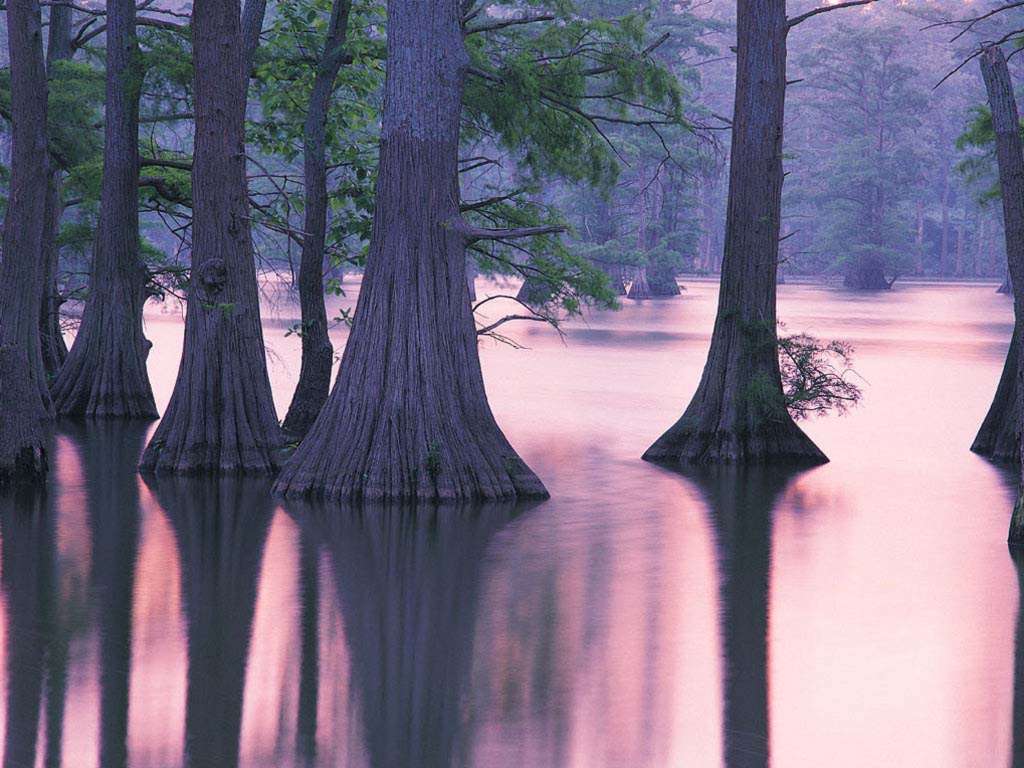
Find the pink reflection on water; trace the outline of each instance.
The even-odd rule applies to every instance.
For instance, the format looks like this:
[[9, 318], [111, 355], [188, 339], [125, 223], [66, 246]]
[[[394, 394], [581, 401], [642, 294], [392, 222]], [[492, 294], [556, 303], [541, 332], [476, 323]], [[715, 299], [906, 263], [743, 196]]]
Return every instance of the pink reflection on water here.
[[[846, 418], [812, 421], [805, 426], [833, 463], [788, 479], [772, 502], [764, 595], [735, 594], [726, 578], [757, 585], [756, 563], [728, 560], [730, 530], [720, 519], [713, 485], [639, 462], [641, 451], [681, 413], [700, 376], [712, 324], [717, 286], [694, 281], [678, 300], [634, 303], [569, 324], [567, 341], [533, 324], [513, 331], [528, 351], [482, 342], [481, 354], [493, 409], [511, 441], [546, 482], [553, 497], [479, 540], [479, 562], [458, 564], [468, 578], [458, 618], [473, 622], [464, 679], [439, 665], [402, 622], [416, 616], [454, 637], [414, 588], [403, 591], [407, 605], [392, 605], [394, 582], [357, 581], [366, 573], [339, 565], [325, 543], [316, 543], [316, 766], [370, 766], [367, 735], [394, 726], [363, 710], [368, 685], [393, 667], [362, 676], [354, 665], [374, 652], [367, 627], [347, 627], [338, 583], [378, 601], [379, 646], [407, 651], [416, 676], [388, 678], [386, 690], [400, 692], [413, 720], [457, 700], [460, 752], [472, 766], [720, 766], [726, 763], [725, 732], [768, 747], [771, 766], [986, 766], [1004, 764], [1011, 747], [1017, 580], [1004, 543], [1012, 480], [967, 450], [996, 385], [1010, 331], [1010, 303], [990, 286], [900, 285], [892, 292], [863, 297], [814, 286], [782, 286], [779, 312], [789, 331], [847, 340], [857, 348], [855, 366], [865, 381], [865, 403]], [[132, 631], [128, 742], [131, 766], [181, 765], [189, 655], [180, 556], [173, 528], [149, 488], [141, 483]], [[300, 727], [303, 537], [316, 534], [291, 513], [275, 510], [260, 561], [247, 665], [239, 752], [242, 766], [296, 766]], [[97, 765], [99, 682], [85, 469], [73, 446], [60, 440], [54, 468], [56, 604], [70, 632], [63, 754], [66, 767]], [[729, 675], [762, 651], [728, 644], [758, 623], [730, 614], [763, 600], [768, 629], [763, 641], [766, 712], [726, 706]], [[147, 319], [154, 387], [162, 409], [173, 385], [182, 330], [178, 314], [154, 310]], [[283, 336], [295, 310], [282, 304], [267, 325], [269, 366], [279, 413], [286, 409], [298, 368], [298, 338]], [[417, 555], [435, 584], [451, 576], [431, 552]], [[0, 616], [0, 652], [6, 681], [9, 619], [6, 596]], [[455, 685], [460, 694], [430, 697], [431, 690]], [[39, 763], [46, 738], [40, 723]]]

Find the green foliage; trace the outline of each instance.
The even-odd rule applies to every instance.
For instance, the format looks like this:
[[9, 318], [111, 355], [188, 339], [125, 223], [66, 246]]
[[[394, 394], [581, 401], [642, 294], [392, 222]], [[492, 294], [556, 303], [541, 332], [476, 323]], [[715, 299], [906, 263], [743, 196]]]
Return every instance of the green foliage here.
[[778, 341], [779, 355], [785, 404], [793, 418], [799, 420], [814, 415], [823, 415], [831, 411], [843, 415], [860, 401], [862, 393], [859, 387], [851, 381], [853, 348], [848, 343], [837, 341], [823, 342], [806, 334], [780, 336]]

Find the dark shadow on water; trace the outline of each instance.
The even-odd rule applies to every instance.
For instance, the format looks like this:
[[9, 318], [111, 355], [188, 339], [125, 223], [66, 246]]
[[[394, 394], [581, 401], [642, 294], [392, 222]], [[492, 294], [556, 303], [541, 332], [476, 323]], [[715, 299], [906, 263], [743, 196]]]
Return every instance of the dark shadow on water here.
[[1012, 715], [1012, 741], [1010, 765], [1014, 768], [1024, 768], [1024, 552], [1011, 549], [1010, 554], [1016, 570], [1019, 588], [1020, 602], [1018, 609], [1015, 636], [1014, 677]]
[[471, 664], [485, 550], [495, 533], [524, 509], [511, 504], [468, 507], [430, 507], [366, 506], [342, 509], [289, 501], [286, 508], [299, 523], [305, 540], [318, 542], [325, 555], [345, 626], [351, 661], [351, 683], [362, 717], [363, 734], [369, 763], [374, 768], [454, 768], [468, 763], [472, 727], [465, 702]]
[[55, 561], [55, 534], [52, 507], [44, 489], [30, 487], [0, 488], [0, 537], [2, 541], [2, 585], [7, 611], [6, 642], [6, 729], [3, 760], [3, 768], [22, 768], [35, 765], [45, 672], [46, 646], [54, 613]]
[[191, 768], [233, 768], [239, 764], [239, 745], [245, 680], [258, 580], [273, 507], [269, 479], [231, 478], [203, 478], [149, 477], [145, 480], [163, 508], [174, 530], [181, 564], [183, 603], [186, 616], [188, 660], [185, 724], [185, 765]]
[[719, 572], [720, 616], [723, 666], [723, 753], [726, 768], [766, 768], [770, 763], [768, 685], [768, 646], [770, 581], [773, 520], [775, 508], [790, 484], [801, 471], [781, 468], [728, 466], [691, 468], [678, 473], [698, 488], [706, 503], [715, 535]]
[[124, 423], [103, 420], [94, 422], [61, 424], [62, 431], [77, 447], [85, 474], [87, 515], [91, 539], [91, 587], [95, 618], [99, 631], [100, 732], [99, 737], [99, 764], [105, 768], [124, 768], [128, 763], [127, 743], [134, 584], [140, 525], [138, 478], [135, 470], [149, 424], [145, 422]]

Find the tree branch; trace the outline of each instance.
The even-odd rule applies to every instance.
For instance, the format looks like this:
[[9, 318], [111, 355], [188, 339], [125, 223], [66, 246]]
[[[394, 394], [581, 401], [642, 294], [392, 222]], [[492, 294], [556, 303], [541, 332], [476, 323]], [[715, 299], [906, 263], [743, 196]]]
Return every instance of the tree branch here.
[[870, 4], [879, 0], [849, 0], [847, 1], [815, 8], [810, 11], [787, 20], [786, 27], [787, 32], [794, 27], [810, 18], [820, 14], [845, 8]]
[[492, 22], [475, 25], [466, 28], [463, 34], [467, 35], [497, 31], [508, 27], [538, 22], [551, 21], [555, 20], [555, 16], [551, 14], [540, 14], [533, 16], [528, 16], [496, 20]]
[[566, 232], [566, 227], [558, 225], [548, 225], [529, 227], [502, 229], [491, 229], [472, 226], [460, 217], [456, 217], [449, 225], [456, 231], [466, 237], [468, 241], [475, 242], [481, 240], [505, 240], [561, 233]]

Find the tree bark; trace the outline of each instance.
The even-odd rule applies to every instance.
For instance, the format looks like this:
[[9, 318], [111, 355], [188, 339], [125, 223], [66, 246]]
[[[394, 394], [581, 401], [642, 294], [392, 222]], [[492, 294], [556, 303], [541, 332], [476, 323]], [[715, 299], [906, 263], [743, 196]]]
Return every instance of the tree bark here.
[[[998, 46], [986, 46], [979, 59], [992, 116], [996, 147], [996, 154], [1002, 197], [1007, 258], [1010, 275], [1015, 286], [1024, 285], [1024, 153], [1019, 133], [1019, 117], [1011, 80], [1005, 57]], [[1024, 374], [1024, 361], [1019, 349], [1024, 321], [1024, 291], [1014, 291], [1014, 308], [1015, 318], [1014, 339], [1011, 343], [1011, 353], [1016, 352], [1017, 362], [1015, 371], [1016, 383], [1015, 401], [1017, 430], [1019, 435], [1021, 410], [1020, 399], [1024, 389], [1021, 385], [1021, 379]], [[1009, 537], [1010, 545], [1014, 547], [1024, 546], [1024, 486], [1022, 486], [1011, 519]], [[1017, 463], [1022, 462], [1018, 439]], [[1007, 416], [1012, 415], [1012, 408], [1008, 408]]]
[[[57, 278], [59, 267], [59, 249], [57, 245], [63, 208], [62, 195], [62, 172], [52, 155], [45, 211], [45, 220], [43, 238], [43, 270], [40, 324], [41, 348], [44, 367], [49, 381], [53, 381], [67, 357], [68, 350], [64, 340], [60, 322], [60, 310], [63, 300], [58, 289]], [[55, 62], [72, 58], [71, 33], [73, 11], [68, 5], [52, 5], [49, 12], [49, 29], [46, 59], [48, 74], [52, 79]]]
[[144, 336], [142, 314], [145, 301], [146, 270], [140, 258], [138, 208], [139, 161], [138, 142], [138, 118], [142, 73], [136, 33], [134, 0], [109, 0], [107, 5], [104, 163], [99, 217], [89, 289], [81, 324], [67, 359], [54, 384], [52, 394], [58, 415], [69, 417], [127, 418], [154, 418], [158, 416], [146, 366], [149, 343]]
[[496, 424], [486, 399], [465, 275], [467, 236], [460, 222], [457, 166], [462, 87], [468, 59], [461, 34], [459, 0], [390, 0], [388, 4], [388, 62], [373, 237], [352, 331], [332, 394], [309, 434], [283, 470], [276, 487], [281, 494], [376, 498], [488, 498], [547, 495], [542, 483], [515, 452]]
[[283, 424], [285, 432], [300, 440], [305, 437], [328, 397], [334, 352], [329, 338], [323, 286], [323, 267], [327, 219], [327, 178], [325, 149], [327, 116], [336, 79], [344, 60], [344, 51], [351, 0], [335, 0], [322, 55], [317, 67], [304, 126], [305, 221], [298, 280], [301, 322], [301, 364], [298, 384]]
[[873, 255], [855, 259], [847, 270], [844, 279], [844, 287], [854, 290], [889, 290], [893, 283], [885, 275], [884, 261], [880, 258]]
[[11, 160], [9, 197], [4, 225], [0, 271], [0, 381], [5, 401], [0, 424], [0, 477], [14, 473], [24, 479], [41, 477], [46, 471], [45, 452], [39, 422], [52, 416], [52, 408], [42, 356], [39, 328], [42, 288], [42, 252], [45, 209], [49, 177], [47, 126], [47, 85], [43, 54], [40, 7], [37, 0], [12, 0], [7, 5], [7, 28], [10, 57]]
[[648, 282], [647, 271], [647, 267], [638, 267], [635, 272], [634, 277], [627, 292], [626, 297], [635, 300], [644, 300], [652, 297], [652, 293]]
[[276, 468], [283, 436], [276, 419], [267, 370], [251, 238], [245, 171], [244, 126], [246, 82], [242, 67], [239, 0], [206, 0], [196, 4], [193, 13], [195, 140], [193, 172], [193, 243], [184, 346], [176, 385], [165, 414], [143, 456], [141, 465], [144, 470], [185, 473], [269, 473]]
[[676, 280], [674, 272], [670, 269], [655, 267], [648, 267], [646, 271], [649, 289], [651, 297], [671, 297], [681, 295], [681, 290]]
[[676, 463], [748, 463], [817, 464], [828, 460], [794, 422], [785, 406], [779, 367], [776, 310], [776, 289], [781, 214], [783, 117], [786, 82], [786, 12], [784, 0], [739, 0], [737, 22], [738, 44], [736, 92], [733, 123], [726, 233], [718, 309], [708, 358], [698, 389], [682, 417], [643, 454], [646, 460]]
[[1017, 392], [1017, 371], [1018, 367], [1020, 323], [1015, 323], [1010, 345], [994, 398], [971, 447], [972, 451], [994, 461], [1014, 464], [1020, 455], [1021, 422], [1019, 398]]

